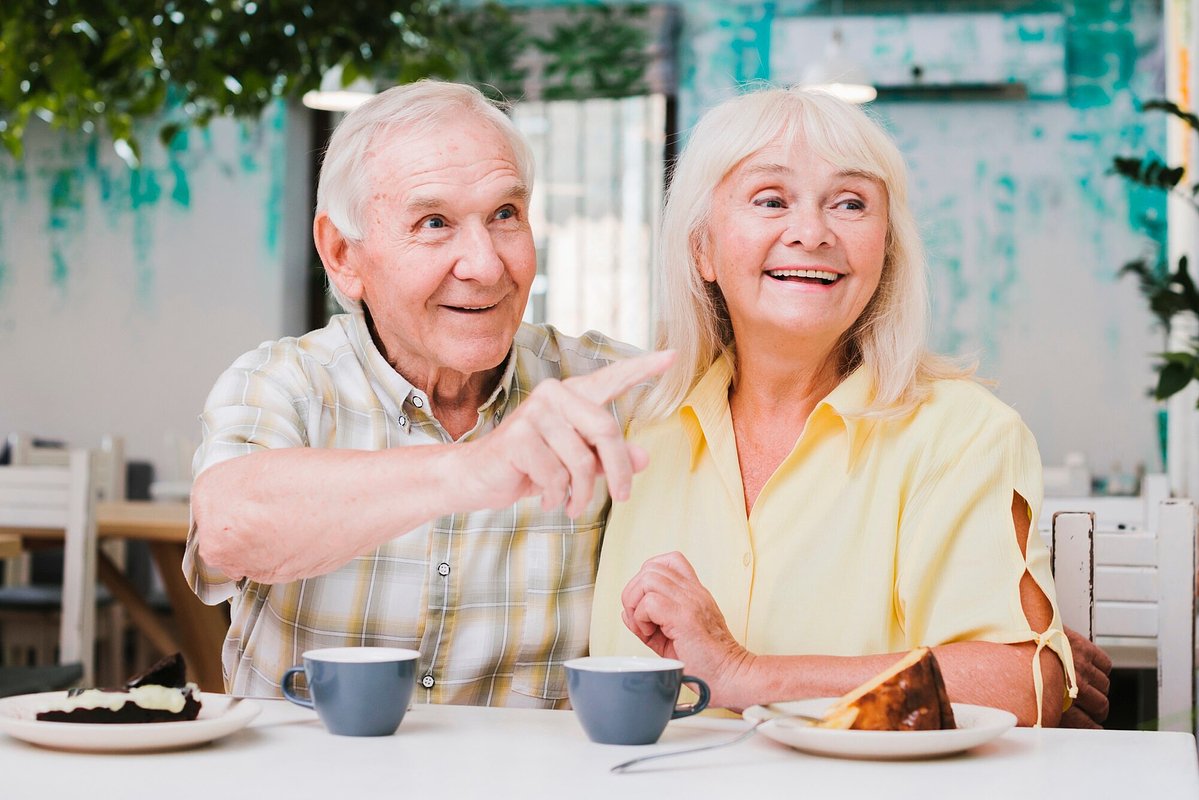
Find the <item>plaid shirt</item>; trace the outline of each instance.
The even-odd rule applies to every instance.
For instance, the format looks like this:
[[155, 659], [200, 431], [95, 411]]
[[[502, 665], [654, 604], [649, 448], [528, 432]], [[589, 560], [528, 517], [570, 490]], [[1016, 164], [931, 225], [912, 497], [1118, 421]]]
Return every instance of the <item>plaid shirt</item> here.
[[[354, 645], [409, 647], [421, 651], [416, 700], [425, 702], [540, 707], [563, 707], [566, 696], [564, 661], [586, 653], [595, 573], [603, 529], [610, 504], [606, 490], [600, 489], [586, 512], [573, 521], [560, 509], [544, 512], [535, 496], [510, 508], [444, 516], [407, 533], [327, 574], [277, 586], [230, 579], [202, 563], [190, 534], [183, 569], [194, 591], [206, 604], [232, 600], [232, 623], [222, 651], [227, 690], [240, 696], [278, 696], [280, 675], [309, 649]], [[193, 461], [196, 475], [213, 464], [266, 448], [323, 447], [374, 450], [452, 441], [429, 411], [428, 399], [393, 369], [373, 344], [362, 314], [334, 316], [324, 329], [266, 344], [240, 358], [217, 380], [202, 415], [203, 441]], [[491, 431], [542, 380], [590, 373], [636, 351], [592, 332], [579, 338], [566, 337], [551, 327], [526, 325], [519, 330], [498, 387], [480, 409], [477, 425], [461, 440], [473, 440]], [[633, 399], [627, 396], [611, 406], [623, 426]]]

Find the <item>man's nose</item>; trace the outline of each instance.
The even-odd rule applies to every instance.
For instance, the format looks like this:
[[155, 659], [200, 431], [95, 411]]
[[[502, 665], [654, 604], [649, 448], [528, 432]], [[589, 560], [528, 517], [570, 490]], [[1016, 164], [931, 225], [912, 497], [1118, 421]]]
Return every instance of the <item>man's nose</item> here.
[[497, 246], [491, 231], [484, 224], [471, 224], [464, 227], [459, 255], [454, 270], [454, 276], [461, 280], [471, 280], [486, 284], [494, 284], [504, 273], [506, 268], [499, 254]]
[[835, 237], [829, 225], [823, 208], [813, 208], [797, 205], [790, 210], [784, 236], [786, 243], [800, 246], [805, 249], [812, 250], [832, 243]]

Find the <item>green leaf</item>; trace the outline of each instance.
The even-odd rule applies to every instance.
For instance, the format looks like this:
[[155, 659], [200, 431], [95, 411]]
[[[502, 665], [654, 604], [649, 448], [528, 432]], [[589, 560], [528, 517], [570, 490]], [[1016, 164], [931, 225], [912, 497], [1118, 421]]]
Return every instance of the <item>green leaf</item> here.
[[170, 123], [162, 126], [159, 130], [158, 135], [161, 144], [168, 148], [176, 135], [182, 130], [183, 126], [179, 123]]
[[1141, 109], [1145, 111], [1163, 111], [1174, 116], [1188, 124], [1194, 130], [1199, 133], [1199, 117], [1183, 110], [1176, 104], [1170, 101], [1163, 99], [1157, 99], [1145, 102]]
[[[1163, 400], [1168, 398], [1184, 388], [1194, 377], [1194, 360], [1191, 356], [1191, 363], [1187, 364], [1176, 361], [1168, 361], [1160, 370], [1158, 383], [1154, 393], [1156, 399]], [[1185, 354], [1166, 354], [1170, 355], [1187, 355]]]

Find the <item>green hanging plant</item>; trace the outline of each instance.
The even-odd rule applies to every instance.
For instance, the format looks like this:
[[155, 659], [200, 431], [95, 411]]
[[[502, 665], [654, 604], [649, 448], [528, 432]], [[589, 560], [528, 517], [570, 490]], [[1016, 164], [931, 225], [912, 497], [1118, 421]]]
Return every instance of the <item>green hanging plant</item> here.
[[[346, 85], [362, 74], [399, 84], [428, 76], [459, 79], [500, 74], [509, 88], [520, 76], [512, 73], [511, 52], [496, 46], [497, 37], [512, 33], [511, 13], [494, 2], [463, 9], [455, 3], [426, 0], [340, 0], [336, 3], [311, 0], [131, 0], [118, 4], [102, 0], [6, 0], [0, 18], [0, 142], [14, 157], [21, 158], [25, 131], [34, 116], [58, 128], [87, 131], [106, 130], [119, 154], [132, 164], [139, 159], [140, 145], [133, 133], [135, 119], [161, 117], [160, 138], [167, 143], [183, 126], [204, 125], [215, 116], [255, 117], [275, 98], [296, 98], [318, 86], [323, 73], [341, 63]], [[480, 49], [490, 44], [488, 64], [479, 63]]]
[[[1174, 318], [1180, 314], [1189, 314], [1199, 317], [1199, 292], [1189, 272], [1188, 259], [1184, 254], [1173, 269], [1168, 266], [1163, 255], [1154, 260], [1143, 258], [1124, 264], [1119, 275], [1134, 275], [1151, 311], [1161, 325], [1168, 341]], [[1136, 184], [1164, 192], [1183, 200], [1199, 213], [1199, 181], [1189, 186], [1181, 186], [1185, 167], [1168, 165], [1153, 155], [1139, 157], [1117, 156], [1112, 161], [1112, 172]], [[1193, 380], [1199, 380], [1199, 341], [1191, 341], [1189, 351], [1161, 352], [1162, 361], [1157, 365], [1158, 379], [1153, 395], [1162, 401], [1182, 390]], [[1182, 120], [1195, 135], [1199, 136], [1199, 117], [1168, 100], [1155, 100], [1144, 103], [1143, 111], [1161, 111]]]

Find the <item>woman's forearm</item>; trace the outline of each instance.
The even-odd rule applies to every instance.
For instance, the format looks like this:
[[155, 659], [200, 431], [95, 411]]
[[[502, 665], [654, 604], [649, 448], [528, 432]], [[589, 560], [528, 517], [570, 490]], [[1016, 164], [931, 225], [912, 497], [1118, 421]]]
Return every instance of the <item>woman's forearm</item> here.
[[[722, 705], [739, 710], [754, 704], [804, 698], [840, 696], [885, 670], [902, 657], [902, 653], [854, 657], [818, 656], [760, 656], [748, 654], [718, 693]], [[1020, 725], [1034, 725], [1038, 720], [1031, 659], [1036, 646], [1031, 643], [1007, 645], [984, 642], [960, 642], [934, 648], [951, 701], [1003, 708], [1015, 714]], [[1055, 652], [1045, 649], [1041, 655], [1043, 686], [1043, 726], [1056, 726], [1062, 710], [1064, 679], [1060, 662]]]

